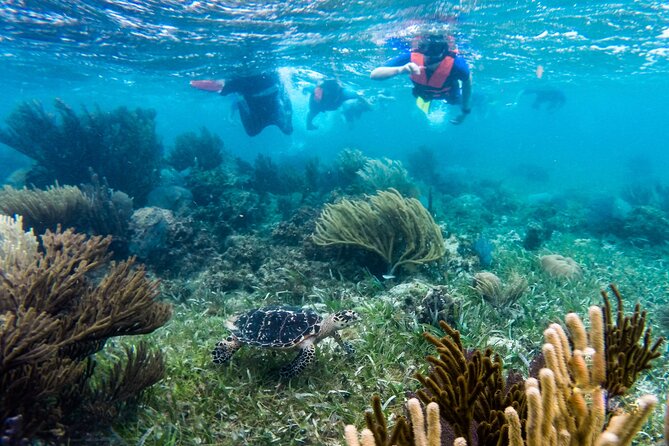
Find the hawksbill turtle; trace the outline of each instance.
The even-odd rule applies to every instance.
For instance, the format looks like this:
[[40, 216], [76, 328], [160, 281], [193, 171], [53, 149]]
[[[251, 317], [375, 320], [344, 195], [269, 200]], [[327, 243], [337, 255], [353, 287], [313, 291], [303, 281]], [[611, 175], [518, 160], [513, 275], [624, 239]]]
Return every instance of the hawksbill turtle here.
[[265, 348], [278, 349], [299, 349], [299, 353], [289, 364], [282, 368], [280, 374], [282, 378], [290, 379], [303, 371], [315, 359], [315, 345], [327, 337], [333, 337], [338, 344], [349, 354], [354, 353], [354, 348], [348, 343], [343, 341], [338, 331], [353, 324], [360, 319], [357, 312], [350, 310], [339, 311], [324, 317], [312, 310], [286, 306], [273, 306], [250, 310], [233, 318], [230, 325], [231, 333], [225, 340], [219, 342], [211, 353], [213, 363], [220, 365], [227, 363], [235, 352], [245, 345], [252, 345]]

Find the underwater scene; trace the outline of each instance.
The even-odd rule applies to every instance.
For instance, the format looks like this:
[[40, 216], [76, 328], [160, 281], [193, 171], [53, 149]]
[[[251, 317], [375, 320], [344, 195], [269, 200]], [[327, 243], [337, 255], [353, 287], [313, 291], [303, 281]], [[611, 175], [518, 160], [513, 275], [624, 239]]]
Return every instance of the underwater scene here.
[[0, 7], [0, 258], [0, 446], [53, 445], [574, 446], [669, 445], [667, 338], [669, 326], [669, 2], [657, 0], [586, 1], [544, 0], [379, 1], [317, 0], [249, 1], [187, 0], [5, 0]]

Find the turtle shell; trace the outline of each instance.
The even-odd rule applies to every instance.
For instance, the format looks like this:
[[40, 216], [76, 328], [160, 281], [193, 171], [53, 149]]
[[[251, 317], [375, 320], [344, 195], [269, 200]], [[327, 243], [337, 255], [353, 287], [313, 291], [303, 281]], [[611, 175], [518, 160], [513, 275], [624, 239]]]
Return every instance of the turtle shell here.
[[312, 310], [295, 307], [276, 306], [254, 309], [238, 316], [234, 323], [233, 335], [241, 342], [252, 345], [274, 348], [288, 348], [298, 344], [308, 337], [316, 335], [319, 331], [322, 318]]

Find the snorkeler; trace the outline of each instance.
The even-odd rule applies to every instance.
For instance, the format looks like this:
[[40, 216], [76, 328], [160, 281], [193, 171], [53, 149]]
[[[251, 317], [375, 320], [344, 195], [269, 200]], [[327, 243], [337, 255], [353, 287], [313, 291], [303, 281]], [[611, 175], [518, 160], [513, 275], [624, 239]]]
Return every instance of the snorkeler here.
[[539, 110], [554, 111], [562, 107], [566, 101], [566, 95], [560, 90], [553, 87], [545, 87], [541, 88], [530, 88], [522, 90], [521, 95], [535, 95], [532, 105], [532, 109]]
[[225, 80], [199, 80], [191, 81], [190, 85], [196, 88], [225, 95], [236, 93], [240, 95], [237, 105], [242, 123], [246, 132], [250, 137], [258, 134], [266, 127], [270, 125], [276, 125], [284, 134], [289, 135], [293, 132], [292, 119], [292, 105], [278, 74], [273, 72]]
[[461, 124], [471, 111], [470, 101], [472, 88], [472, 80], [469, 68], [465, 60], [450, 50], [448, 43], [442, 35], [429, 35], [416, 39], [411, 50], [400, 55], [388, 61], [384, 65], [373, 70], [370, 77], [375, 80], [384, 80], [402, 74], [409, 74], [414, 85], [413, 92], [418, 107], [427, 114], [430, 108], [431, 101], [435, 99], [443, 100], [450, 104], [461, 104], [461, 113], [449, 121], [453, 124]]
[[309, 100], [309, 109], [306, 126], [308, 130], [315, 130], [318, 128], [313, 124], [313, 120], [320, 112], [332, 111], [336, 110], [343, 105], [343, 114], [346, 120], [349, 124], [360, 117], [364, 112], [371, 110], [371, 105], [361, 96], [349, 89], [343, 87], [335, 80], [325, 80], [314, 89]]

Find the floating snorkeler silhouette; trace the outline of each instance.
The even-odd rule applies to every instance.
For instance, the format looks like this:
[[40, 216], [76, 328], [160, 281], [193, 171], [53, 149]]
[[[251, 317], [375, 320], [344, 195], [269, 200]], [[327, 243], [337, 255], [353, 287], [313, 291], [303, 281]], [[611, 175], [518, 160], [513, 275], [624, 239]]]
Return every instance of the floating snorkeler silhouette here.
[[241, 120], [246, 132], [250, 137], [259, 134], [266, 126], [275, 125], [285, 134], [289, 135], [293, 132], [292, 119], [292, 104], [278, 74], [274, 70], [272, 72], [224, 80], [196, 80], [189, 82], [192, 87], [202, 90], [227, 95], [231, 93], [236, 93], [240, 96], [237, 105]]
[[522, 90], [519, 96], [526, 95], [535, 95], [531, 105], [534, 110], [544, 110], [552, 112], [563, 107], [566, 102], [566, 97], [563, 91], [553, 87], [541, 87], [537, 88], [529, 88]]

